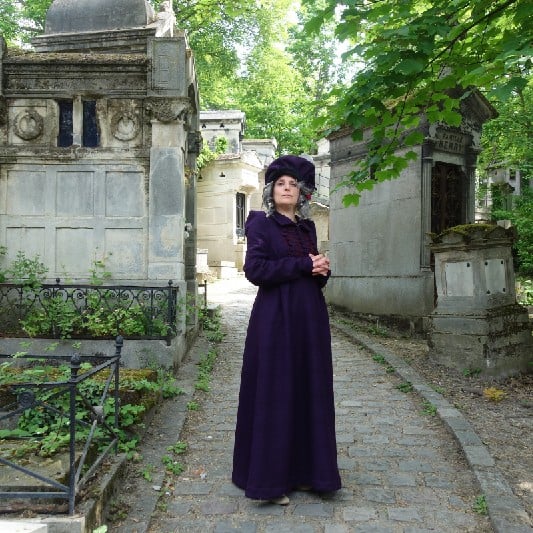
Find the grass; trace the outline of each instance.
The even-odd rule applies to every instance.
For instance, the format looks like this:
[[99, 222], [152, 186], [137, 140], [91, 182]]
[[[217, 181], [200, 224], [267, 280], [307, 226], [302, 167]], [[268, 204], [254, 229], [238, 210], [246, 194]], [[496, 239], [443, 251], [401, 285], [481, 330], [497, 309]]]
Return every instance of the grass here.
[[396, 386], [398, 387], [395, 387], [401, 391], [401, 392], [408, 393], [413, 391], [413, 386], [410, 382], [406, 381], [408, 382], [404, 382]]
[[477, 513], [483, 515], [487, 515], [488, 513], [488, 504], [487, 504], [485, 495], [481, 495], [476, 498], [476, 499], [473, 505], [473, 510]]
[[430, 402], [428, 401], [424, 401], [423, 404], [423, 413], [428, 415], [431, 416], [435, 416], [437, 413], [437, 407]]

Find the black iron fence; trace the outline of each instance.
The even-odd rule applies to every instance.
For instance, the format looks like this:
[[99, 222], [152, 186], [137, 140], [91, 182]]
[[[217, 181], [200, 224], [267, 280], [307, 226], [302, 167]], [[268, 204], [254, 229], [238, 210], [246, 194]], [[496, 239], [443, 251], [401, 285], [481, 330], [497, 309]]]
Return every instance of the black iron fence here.
[[4, 336], [16, 336], [25, 335], [33, 337], [54, 338], [107, 338], [121, 335], [130, 338], [157, 339], [166, 339], [168, 346], [177, 331], [179, 289], [170, 280], [166, 286], [85, 285], [62, 284], [58, 278], [55, 284], [40, 284], [36, 286], [4, 283], [0, 284], [0, 310], [1, 332]]
[[[2, 373], [0, 414], [0, 498], [19, 499], [23, 498], [68, 500], [69, 514], [73, 514], [77, 495], [111, 451], [117, 452], [119, 423], [119, 370], [123, 339], [119, 335], [115, 342], [115, 354], [111, 356], [101, 355], [89, 356], [76, 354], [71, 356], [17, 354], [24, 362], [16, 363], [17, 355], [0, 355], [3, 365], [31, 365], [27, 360], [37, 360], [39, 365], [46, 364], [57, 366], [68, 361], [70, 368], [70, 378], [56, 381], [44, 381], [10, 382], [5, 366], [1, 367]], [[39, 467], [29, 468], [16, 459], [17, 451], [29, 444], [41, 441], [53, 431], [58, 442], [68, 442], [69, 463], [65, 479], [50, 477]], [[38, 421], [32, 434], [31, 428], [24, 431], [13, 429], [16, 425], [20, 426], [19, 418], [31, 413]], [[9, 470], [24, 474], [23, 478], [32, 480], [32, 484], [16, 483], [11, 481], [6, 471]], [[103, 376], [102, 385], [98, 390], [96, 401], [94, 388], [88, 387], [87, 381], [97, 374]]]

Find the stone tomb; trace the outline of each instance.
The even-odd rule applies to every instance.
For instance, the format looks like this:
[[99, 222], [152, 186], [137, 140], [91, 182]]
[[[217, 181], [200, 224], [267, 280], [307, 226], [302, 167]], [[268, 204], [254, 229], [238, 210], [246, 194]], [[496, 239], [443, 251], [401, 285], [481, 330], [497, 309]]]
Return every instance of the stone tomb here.
[[435, 271], [437, 294], [437, 305], [430, 317], [431, 325], [429, 335], [430, 357], [440, 364], [462, 371], [478, 371], [487, 376], [502, 377], [533, 370], [533, 341], [527, 309], [516, 303], [515, 284], [511, 247], [514, 236], [512, 230], [493, 225], [473, 224], [451, 228], [438, 236], [433, 236], [431, 248], [435, 256]]

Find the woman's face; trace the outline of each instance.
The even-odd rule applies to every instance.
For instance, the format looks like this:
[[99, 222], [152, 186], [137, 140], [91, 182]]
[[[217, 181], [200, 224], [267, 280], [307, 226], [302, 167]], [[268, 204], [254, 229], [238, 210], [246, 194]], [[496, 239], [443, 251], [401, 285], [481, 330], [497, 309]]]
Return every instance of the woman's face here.
[[275, 181], [273, 189], [273, 199], [276, 207], [296, 209], [300, 191], [296, 179], [290, 176], [282, 175]]

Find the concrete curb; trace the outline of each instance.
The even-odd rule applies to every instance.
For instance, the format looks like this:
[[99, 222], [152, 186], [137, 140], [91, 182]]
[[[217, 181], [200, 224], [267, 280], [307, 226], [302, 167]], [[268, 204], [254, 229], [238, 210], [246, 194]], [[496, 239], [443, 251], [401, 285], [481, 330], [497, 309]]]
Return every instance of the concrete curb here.
[[478, 482], [487, 502], [489, 518], [496, 533], [532, 533], [533, 529], [528, 515], [523, 506], [497, 468], [494, 460], [490, 453], [466, 418], [441, 395], [430, 387], [415, 370], [411, 367], [399, 356], [393, 353], [370, 337], [355, 331], [348, 326], [332, 319], [331, 326], [350, 337], [352, 341], [375, 354], [383, 357], [388, 364], [392, 366], [400, 377], [411, 384], [420, 397], [429, 402], [436, 407], [438, 416], [459, 444]]
[[[180, 438], [188, 411], [187, 404], [193, 399], [195, 391], [195, 385], [198, 375], [198, 364], [201, 359], [208, 351], [212, 345], [200, 333], [179, 368], [176, 383], [183, 391], [182, 395], [163, 401], [147, 432], [156, 431], [157, 435], [146, 435], [139, 445], [138, 452], [143, 458], [143, 465], [154, 465], [151, 482], [140, 480], [129, 490], [129, 498], [136, 502], [137, 508], [129, 510], [127, 518], [118, 525], [112, 524], [108, 525], [108, 531], [115, 533], [146, 533], [151, 517], [154, 513], [160, 496], [166, 474], [165, 469], [161, 462], [162, 457], [169, 454], [168, 447], [174, 445]], [[119, 475], [114, 484], [114, 493], [116, 498], [120, 500], [120, 494], [119, 489], [123, 480]], [[123, 467], [122, 475], [127, 471]]]

